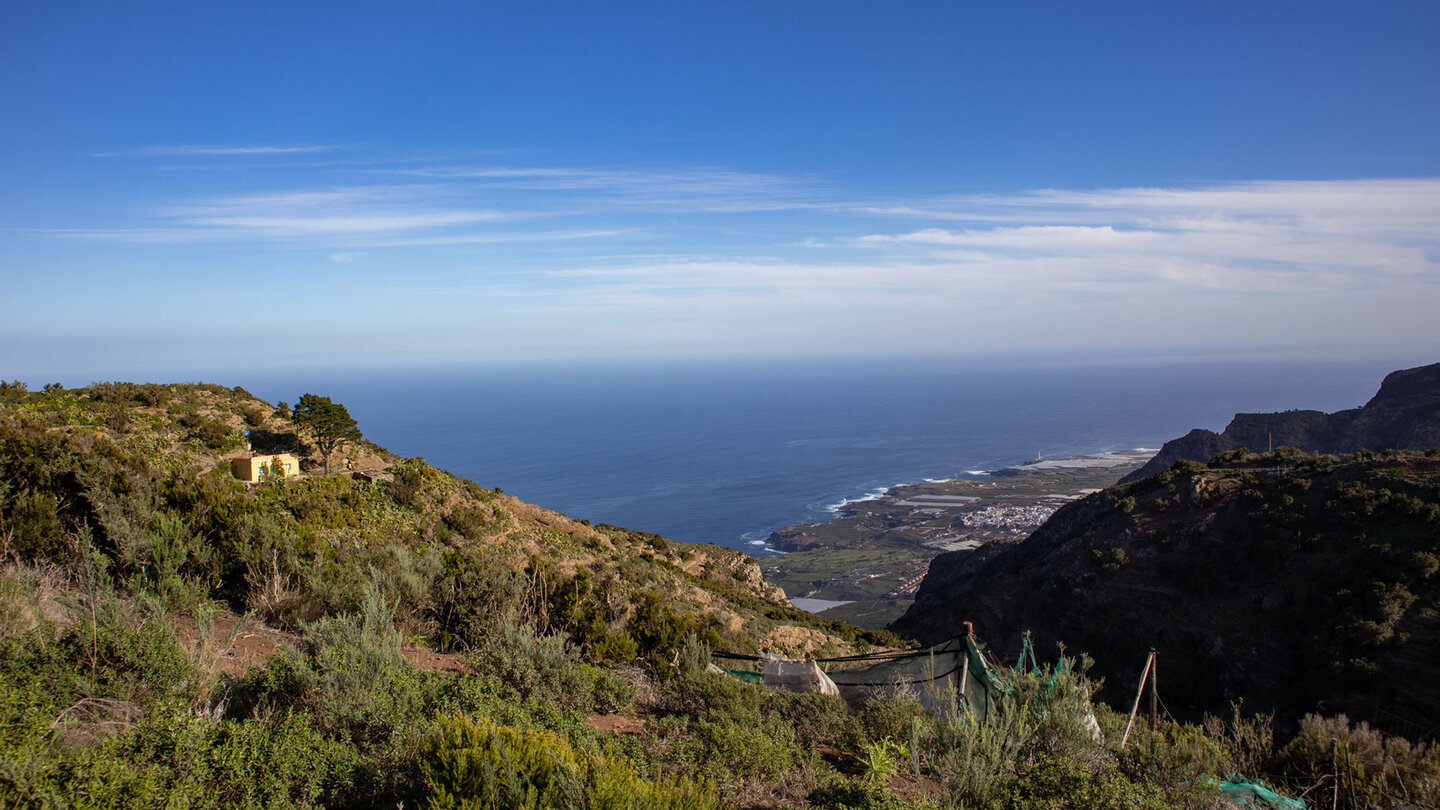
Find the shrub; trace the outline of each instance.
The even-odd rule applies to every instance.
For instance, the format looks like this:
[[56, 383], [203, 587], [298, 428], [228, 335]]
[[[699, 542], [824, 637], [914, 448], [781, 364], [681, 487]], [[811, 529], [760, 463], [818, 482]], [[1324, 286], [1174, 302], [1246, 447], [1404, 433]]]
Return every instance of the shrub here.
[[915, 760], [928, 766], [933, 776], [941, 781], [948, 802], [965, 806], [1004, 806], [1022, 791], [1022, 780], [1029, 778], [1020, 766], [1048, 761], [1073, 760], [1099, 767], [1109, 760], [1097, 737], [1089, 695], [1090, 689], [1082, 674], [1088, 662], [1083, 660], [1073, 669], [1071, 660], [1063, 659], [1061, 665], [1010, 675], [1010, 691], [999, 698], [982, 723], [970, 710], [968, 703], [955, 708], [932, 725], [916, 724], [911, 747], [921, 751]]
[[1042, 757], [1036, 761], [1023, 763], [1017, 768], [1015, 784], [1003, 804], [1015, 810], [1050, 810], [1054, 808], [1068, 808], [1072, 810], [1165, 810], [1174, 806], [1155, 788], [1133, 782], [1117, 771], [1106, 768], [1096, 769], [1084, 762], [1066, 758]]
[[11, 798], [28, 797], [33, 803], [54, 806], [150, 808], [181, 807], [206, 808], [272, 808], [312, 807], [344, 803], [355, 758], [349, 746], [323, 740], [298, 716], [284, 716], [274, 723], [219, 721], [180, 715], [162, 715], [142, 723], [138, 729], [87, 747], [30, 748], [22, 765], [0, 772], [0, 794]]
[[[551, 702], [564, 708], [587, 712], [596, 707], [596, 683], [601, 677], [597, 668], [580, 662], [578, 653], [563, 633], [538, 637], [530, 627], [505, 628], [500, 637], [493, 639], [470, 658], [477, 671], [494, 675], [520, 698]], [[620, 699], [623, 689], [607, 681], [607, 701]]]
[[[866, 734], [862, 729], [864, 724], [860, 717], [849, 712], [843, 700], [816, 693], [771, 692], [766, 696], [768, 706], [794, 728], [796, 738], [809, 747], [825, 745], [844, 750], [853, 749]], [[908, 733], [907, 726], [902, 733]]]
[[1012, 787], [1015, 779], [1012, 768], [1034, 728], [1034, 720], [1020, 703], [1008, 696], [1001, 699], [986, 721], [982, 722], [970, 712], [967, 705], [963, 712], [954, 712], [935, 724], [932, 737], [922, 760], [941, 783], [949, 804], [964, 806], [985, 806], [999, 801]]
[[155, 512], [149, 531], [135, 533], [132, 541], [119, 550], [127, 567], [134, 572], [132, 586], [135, 591], [154, 593], [168, 607], [179, 609], [193, 608], [209, 596], [208, 574], [214, 569], [209, 562], [208, 545], [190, 529], [182, 518], [163, 512]]
[[8, 547], [23, 556], [35, 559], [53, 558], [64, 550], [66, 543], [65, 526], [60, 516], [56, 497], [50, 493], [30, 489], [18, 496], [11, 508], [7, 526], [9, 530]]
[[649, 664], [658, 677], [665, 678], [675, 674], [669, 662], [672, 651], [681, 646], [688, 637], [694, 636], [712, 647], [719, 646], [721, 640], [713, 617], [676, 612], [671, 600], [656, 591], [645, 591], [639, 595], [627, 628], [629, 635], [636, 641], [640, 653], [646, 656]]
[[887, 786], [900, 771], [902, 764], [909, 756], [908, 748], [888, 738], [864, 744], [857, 760], [862, 768], [862, 781], [878, 786]]
[[815, 810], [923, 810], [936, 807], [928, 802], [905, 801], [891, 794], [882, 787], [865, 783], [854, 783], [839, 779], [832, 779], [811, 791], [806, 799]]
[[156, 779], [170, 791], [169, 803], [203, 807], [304, 807], [343, 802], [351, 790], [357, 759], [351, 746], [324, 739], [301, 714], [285, 713], [269, 722], [214, 721], [180, 716], [161, 718], [118, 741], [115, 752], [127, 762], [155, 763]]
[[444, 649], [478, 649], [487, 645], [490, 639], [500, 637], [509, 629], [526, 624], [535, 625], [538, 619], [529, 581], [516, 567], [481, 557], [478, 553], [467, 553], [451, 549], [444, 552], [441, 560], [442, 572], [433, 580], [431, 606], [437, 643]]
[[1206, 734], [1224, 747], [1225, 758], [1224, 771], [1250, 775], [1265, 773], [1276, 754], [1273, 725], [1274, 714], [1259, 714], [1248, 717], [1243, 713], [1243, 700], [1231, 704], [1231, 716], [1228, 721], [1208, 715], [1204, 719]]
[[872, 741], [888, 739], [904, 740], [909, 738], [913, 723], [917, 720], [928, 720], [929, 716], [924, 707], [917, 701], [910, 697], [900, 694], [876, 697], [866, 702], [860, 712], [858, 721], [865, 740]]
[[708, 785], [682, 780], [645, 781], [626, 758], [600, 754], [583, 755], [563, 739], [543, 730], [519, 729], [462, 716], [440, 718], [421, 750], [421, 771], [428, 806], [436, 808], [472, 808], [490, 810], [569, 808], [576, 810], [706, 810], [720, 807]]
[[725, 675], [685, 666], [682, 652], [681, 674], [664, 685], [663, 698], [669, 709], [697, 716], [709, 712], [724, 716], [759, 718], [759, 709], [773, 697], [764, 687]]
[[459, 534], [469, 539], [476, 540], [483, 538], [490, 532], [503, 525], [503, 520], [499, 519], [490, 509], [476, 507], [459, 507], [445, 515], [443, 519], [446, 525]]
[[76, 692], [84, 696], [124, 701], [154, 702], [170, 699], [187, 699], [196, 674], [193, 665], [177, 641], [172, 629], [159, 618], [150, 618], [133, 627], [121, 617], [102, 613], [93, 621], [88, 618], [71, 626], [61, 634], [57, 647], [77, 679]]
[[1353, 725], [1344, 714], [1327, 719], [1310, 713], [1302, 719], [1299, 733], [1278, 756], [1279, 770], [1295, 783], [1310, 785], [1332, 772], [1331, 740], [1335, 740], [1340, 770], [1341, 791], [1348, 806], [1387, 806], [1393, 796], [1406, 796], [1417, 807], [1440, 807], [1440, 747], [1386, 735], [1363, 722]]
[[265, 414], [261, 409], [253, 405], [245, 405], [240, 408], [241, 415], [246, 425], [251, 428], [258, 428], [263, 427], [265, 420]]
[[596, 668], [593, 707], [596, 712], [603, 713], [622, 712], [631, 708], [635, 703], [637, 691], [633, 684], [608, 669]]
[[1224, 774], [1225, 752], [1220, 743], [1206, 736], [1203, 729], [1197, 726], [1166, 722], [1157, 732], [1139, 724], [1132, 731], [1128, 747], [1118, 753], [1120, 769], [1130, 779], [1162, 789], [1171, 805], [1182, 806], [1201, 801], [1218, 791], [1216, 779]]
[[799, 748], [793, 727], [778, 718], [763, 718], [757, 722], [743, 718], [737, 719], [714, 713], [707, 715], [694, 725], [694, 736], [691, 758], [698, 766], [698, 771], [716, 780], [733, 786], [751, 780], [779, 778], [795, 764]]

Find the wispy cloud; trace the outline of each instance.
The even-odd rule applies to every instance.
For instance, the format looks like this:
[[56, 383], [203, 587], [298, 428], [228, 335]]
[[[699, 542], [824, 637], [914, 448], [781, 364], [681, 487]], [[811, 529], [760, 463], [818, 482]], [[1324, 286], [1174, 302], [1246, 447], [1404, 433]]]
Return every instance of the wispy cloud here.
[[310, 154], [334, 151], [340, 147], [333, 145], [293, 145], [289, 146], [259, 145], [246, 146], [236, 145], [188, 145], [181, 144], [148, 146], [93, 153], [92, 157], [104, 157], [193, 156], [197, 157], [212, 156], [240, 156]]
[[905, 220], [961, 221], [966, 227], [926, 227], [896, 232], [878, 232], [837, 241], [859, 249], [988, 268], [997, 279], [1021, 270], [1055, 284], [1058, 268], [1069, 268], [1065, 276], [1078, 282], [1100, 284], [1119, 275], [1160, 285], [1184, 285], [1239, 292], [1370, 288], [1389, 276], [1437, 280], [1436, 247], [1440, 239], [1440, 179], [1245, 183], [1193, 189], [1125, 189], [1073, 192], [1048, 190], [1010, 196], [948, 197], [913, 204], [867, 207], [869, 214]]
[[[369, 175], [394, 181], [219, 195], [152, 206], [142, 219], [127, 225], [49, 230], [51, 234], [139, 243], [187, 242], [232, 239], [293, 241], [365, 238], [396, 247], [554, 239], [572, 240], [660, 232], [677, 225], [674, 218], [781, 211], [821, 211], [826, 205], [813, 182], [804, 178], [703, 168], [666, 169], [421, 165], [396, 160], [387, 166], [374, 164], [292, 169], [305, 177], [332, 171], [344, 176]], [[564, 225], [530, 237], [518, 229], [499, 234], [486, 227], [497, 222], [568, 220]], [[657, 227], [644, 217], [666, 216]], [[182, 147], [219, 150], [232, 147]]]
[[429, 185], [324, 188], [215, 197], [155, 209], [153, 218], [163, 224], [124, 228], [73, 230], [65, 233], [77, 237], [139, 242], [226, 240], [314, 240], [451, 231], [458, 227], [515, 220], [535, 216], [527, 212], [488, 209], [457, 205], [442, 190]]
[[584, 199], [603, 199], [628, 205], [671, 208], [686, 211], [725, 212], [767, 211], [820, 208], [827, 205], [821, 184], [813, 178], [725, 170], [709, 168], [661, 169], [483, 166], [453, 166], [409, 167], [387, 170], [398, 175], [469, 183], [492, 189], [562, 193]]
[[[1232, 342], [1307, 334], [1339, 320], [1380, 339], [1440, 338], [1440, 328], [1399, 315], [1440, 309], [1440, 179], [1243, 182], [1192, 188], [1044, 189], [1005, 195], [946, 195], [904, 199], [844, 193], [821, 179], [692, 167], [672, 168], [430, 164], [400, 160], [361, 167], [300, 169], [293, 186], [152, 203], [131, 223], [49, 231], [70, 238], [152, 244], [212, 241], [311, 250], [342, 264], [367, 251], [353, 269], [385, 268], [381, 251], [404, 251], [407, 276], [383, 293], [412, 300], [418, 311], [454, 311], [457, 322], [469, 323], [481, 311], [491, 318], [535, 317], [561, 333], [588, 321], [606, 335], [614, 323], [665, 324], [653, 333], [663, 339], [715, 326], [716, 334], [856, 342], [872, 331], [905, 346], [966, 339], [984, 329], [994, 344], [1021, 323], [1037, 344], [1089, 335], [1092, 342], [1146, 341], [1156, 334], [1217, 328]], [[426, 249], [471, 245], [475, 250], [449, 250], [431, 273]], [[349, 184], [304, 183], [319, 176], [368, 180]]]

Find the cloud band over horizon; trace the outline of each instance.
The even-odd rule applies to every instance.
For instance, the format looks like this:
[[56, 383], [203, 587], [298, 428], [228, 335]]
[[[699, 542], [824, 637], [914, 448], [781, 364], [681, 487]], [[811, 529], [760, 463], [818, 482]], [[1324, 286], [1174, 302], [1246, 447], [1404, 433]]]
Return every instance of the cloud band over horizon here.
[[[658, 351], [701, 355], [1030, 347], [1052, 344], [1111, 347], [1155, 341], [1180, 346], [1187, 337], [1229, 345], [1301, 343], [1338, 317], [1351, 321], [1363, 341], [1435, 340], [1440, 330], [1411, 318], [1440, 302], [1440, 178], [1249, 181], [1181, 188], [1045, 189], [1009, 194], [890, 196], [844, 189], [815, 176], [792, 177], [701, 167], [563, 167], [367, 161], [359, 166], [291, 168], [268, 183], [185, 198], [129, 200], [130, 219], [28, 230], [26, 238], [100, 246], [151, 268], [145, 272], [183, 301], [228, 282], [195, 251], [211, 251], [235, 269], [263, 255], [265, 267], [282, 267], [301, 297], [323, 285], [345, 285], [343, 312], [318, 312], [289, 299], [266, 309], [276, 325], [297, 317], [344, 334], [350, 322], [382, 323], [421, 355], [449, 358], [480, 345], [500, 345], [527, 356], [644, 356]], [[308, 147], [230, 147], [199, 153], [220, 161]], [[181, 335], [196, 322], [181, 306], [146, 323]], [[91, 312], [135, 269], [114, 275], [79, 269], [97, 280]], [[30, 292], [36, 314], [54, 289], [42, 280]], [[14, 329], [44, 331], [56, 320], [20, 318]], [[1205, 334], [1206, 325], [1224, 322], [1224, 335]], [[117, 331], [136, 327], [120, 316]]]

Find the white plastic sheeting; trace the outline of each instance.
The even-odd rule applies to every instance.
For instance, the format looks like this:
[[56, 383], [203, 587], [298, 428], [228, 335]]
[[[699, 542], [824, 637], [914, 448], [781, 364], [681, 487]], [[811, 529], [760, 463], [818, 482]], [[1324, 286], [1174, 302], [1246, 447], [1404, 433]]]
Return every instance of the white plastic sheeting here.
[[816, 692], [834, 697], [841, 697], [840, 690], [815, 661], [785, 658], [777, 655], [762, 655], [760, 665], [764, 683], [767, 687], [802, 693]]

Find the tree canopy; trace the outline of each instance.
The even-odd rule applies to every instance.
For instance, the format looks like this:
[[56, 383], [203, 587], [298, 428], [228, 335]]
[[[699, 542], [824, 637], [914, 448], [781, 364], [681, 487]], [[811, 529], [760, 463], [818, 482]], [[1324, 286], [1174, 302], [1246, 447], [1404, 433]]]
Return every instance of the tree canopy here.
[[345, 443], [359, 441], [362, 437], [357, 421], [351, 417], [344, 405], [333, 402], [330, 398], [307, 393], [299, 398], [293, 410], [293, 421], [298, 425], [309, 428], [314, 433], [316, 444], [322, 455], [328, 473], [329, 459], [334, 450]]

